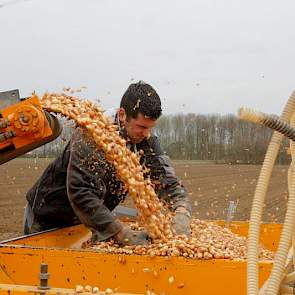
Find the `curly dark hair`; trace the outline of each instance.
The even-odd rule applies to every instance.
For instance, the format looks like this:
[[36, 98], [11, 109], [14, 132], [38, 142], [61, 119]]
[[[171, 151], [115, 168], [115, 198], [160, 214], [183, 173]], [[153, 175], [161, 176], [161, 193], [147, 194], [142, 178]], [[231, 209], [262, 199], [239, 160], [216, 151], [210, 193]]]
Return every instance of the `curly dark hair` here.
[[155, 120], [161, 116], [162, 112], [161, 105], [161, 101], [159, 96], [152, 86], [142, 81], [138, 81], [140, 82], [130, 84], [128, 88], [124, 94], [121, 100], [120, 107], [125, 109], [126, 114], [127, 118], [136, 118], [140, 112], [146, 117]]

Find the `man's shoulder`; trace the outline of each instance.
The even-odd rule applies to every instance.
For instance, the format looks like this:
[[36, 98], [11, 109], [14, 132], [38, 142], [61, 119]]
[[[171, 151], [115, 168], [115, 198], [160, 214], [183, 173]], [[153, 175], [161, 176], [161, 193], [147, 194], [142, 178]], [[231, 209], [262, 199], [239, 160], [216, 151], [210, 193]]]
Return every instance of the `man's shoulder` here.
[[151, 144], [160, 144], [158, 137], [156, 134], [151, 134], [147, 140], [148, 143]]
[[[153, 134], [152, 134], [148, 137], [150, 138], [145, 139], [145, 140], [142, 147], [150, 152], [152, 153], [150, 154], [157, 155], [162, 154], [163, 152], [161, 148], [159, 140], [157, 136]], [[145, 152], [147, 152], [146, 150]]]
[[104, 152], [98, 148], [94, 140], [89, 134], [86, 129], [80, 128], [82, 127], [77, 127], [72, 136], [71, 143], [71, 152], [75, 152], [88, 157], [92, 159], [93, 157], [96, 158], [100, 160], [105, 160]]

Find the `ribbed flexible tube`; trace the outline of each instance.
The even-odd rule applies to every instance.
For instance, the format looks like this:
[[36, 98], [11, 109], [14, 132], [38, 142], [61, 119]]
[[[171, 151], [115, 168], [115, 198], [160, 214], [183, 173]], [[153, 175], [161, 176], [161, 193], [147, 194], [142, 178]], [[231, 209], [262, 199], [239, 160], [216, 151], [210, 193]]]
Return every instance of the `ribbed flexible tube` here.
[[252, 122], [261, 124], [279, 132], [284, 135], [288, 138], [293, 141], [295, 141], [295, 128], [283, 121], [279, 118], [260, 112], [258, 112], [248, 108], [240, 108], [239, 113], [239, 118], [243, 120], [250, 121]]
[[[295, 158], [295, 149], [294, 142], [290, 142], [292, 161], [289, 170], [290, 175], [289, 180], [289, 199], [287, 205], [287, 209], [284, 223], [282, 231], [279, 245], [276, 253], [271, 274], [267, 285], [266, 294], [269, 295], [278, 294], [281, 282], [283, 278], [285, 267], [286, 260], [294, 231], [295, 225]], [[291, 121], [291, 125], [294, 126], [295, 120], [294, 112]]]
[[291, 186], [294, 181], [295, 180], [293, 176], [294, 166], [295, 158], [294, 160], [295, 152], [294, 142], [295, 138], [295, 129], [291, 126], [294, 126], [295, 120], [294, 113], [292, 116], [291, 125], [271, 115], [266, 114], [259, 112], [246, 108], [241, 108], [239, 111], [239, 115], [240, 119], [262, 124], [275, 130], [278, 131], [292, 140], [290, 144], [292, 155], [292, 164], [288, 172], [288, 178], [289, 190], [290, 194], [289, 201], [287, 206], [288, 210], [286, 216], [285, 224], [277, 254], [276, 259], [274, 263], [273, 271], [269, 279], [268, 284], [263, 286], [263, 287], [259, 292], [259, 294], [277, 294], [281, 280], [285, 272], [285, 263], [288, 253], [289, 247], [294, 230], [295, 212], [295, 199], [294, 190]]
[[[274, 132], [265, 157], [264, 161], [258, 180], [253, 201], [249, 224], [248, 243], [247, 266], [247, 295], [257, 295], [259, 287], [258, 286], [258, 254], [259, 241], [260, 225], [262, 217], [262, 213], [266, 192], [268, 187], [269, 181], [271, 174], [275, 161], [283, 136], [279, 132]], [[286, 105], [283, 111], [281, 118], [284, 121], [289, 122], [292, 115], [295, 109], [295, 92], [293, 92]]]
[[[291, 267], [287, 268], [286, 266], [285, 271], [286, 275], [284, 279], [286, 279], [286, 278], [292, 271], [293, 269], [294, 271], [295, 259], [295, 250], [294, 252], [295, 248], [294, 246], [295, 244], [295, 235], [293, 231], [292, 244], [292, 246], [290, 250], [294, 250], [292, 252], [293, 256], [292, 254], [292, 269]], [[293, 282], [295, 282], [295, 275], [294, 278]], [[288, 261], [288, 258], [287, 259]]]

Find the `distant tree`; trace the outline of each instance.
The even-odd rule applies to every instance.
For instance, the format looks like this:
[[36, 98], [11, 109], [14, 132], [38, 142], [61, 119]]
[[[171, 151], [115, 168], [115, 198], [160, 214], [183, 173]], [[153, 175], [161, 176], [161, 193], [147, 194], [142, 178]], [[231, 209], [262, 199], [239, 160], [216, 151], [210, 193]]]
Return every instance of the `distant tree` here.
[[[178, 114], [176, 115], [163, 116], [155, 128], [155, 132], [158, 136], [163, 147], [172, 159], [205, 160], [219, 160], [232, 163], [259, 164], [263, 162], [266, 150], [271, 138], [273, 131], [263, 126], [239, 120], [237, 117], [231, 114], [226, 115], [212, 114], [207, 115], [195, 114]], [[288, 145], [288, 140], [284, 139], [277, 161], [280, 164], [287, 164], [291, 160], [287, 153]]]

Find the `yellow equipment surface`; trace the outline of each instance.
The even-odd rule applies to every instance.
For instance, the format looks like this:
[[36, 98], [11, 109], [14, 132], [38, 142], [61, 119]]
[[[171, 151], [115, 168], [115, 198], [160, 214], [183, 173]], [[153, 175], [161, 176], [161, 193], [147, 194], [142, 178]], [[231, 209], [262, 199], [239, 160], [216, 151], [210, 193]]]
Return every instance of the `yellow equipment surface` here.
[[[31, 293], [46, 294], [75, 294], [74, 289], [76, 285], [85, 285], [98, 286], [102, 291], [111, 288], [118, 294], [132, 295], [145, 294], [177, 295], [184, 294], [213, 294], [242, 295], [247, 293], [247, 269], [246, 260], [213, 259], [207, 260], [188, 259], [183, 257], [168, 257], [115, 254], [96, 251], [92, 249], [81, 249], [82, 242], [87, 240], [90, 236], [90, 232], [82, 225], [45, 232], [0, 242], [0, 294], [26, 294]], [[44, 111], [37, 96], [32, 97], [4, 108], [0, 109], [0, 164], [42, 145], [56, 138], [61, 133], [61, 127], [56, 117]], [[278, 224], [266, 224], [262, 225], [258, 222], [260, 229], [260, 241], [268, 250], [276, 251], [278, 247], [282, 226]], [[259, 289], [270, 276], [273, 265], [273, 261], [259, 261], [259, 287]], [[249, 224], [245, 222], [231, 222], [230, 227], [233, 232], [243, 236], [248, 234]], [[40, 279], [47, 280], [47, 273], [40, 273], [40, 264], [48, 265], [50, 276], [48, 289], [39, 289]], [[250, 276], [258, 277], [253, 271], [255, 264], [252, 258], [249, 269], [253, 272]], [[251, 255], [255, 258], [256, 245], [253, 244]], [[294, 202], [295, 191], [294, 187], [290, 198]], [[294, 289], [286, 284], [283, 289], [290, 288], [293, 295]], [[293, 230], [294, 222], [286, 222]], [[292, 102], [295, 109], [295, 91]], [[287, 247], [282, 255], [277, 257], [285, 257]], [[295, 271], [289, 275], [295, 278]], [[280, 283], [281, 276], [275, 279]], [[218, 224], [226, 226], [221, 220]], [[250, 241], [251, 239], [251, 225], [250, 227]]]
[[[89, 231], [82, 225], [76, 226], [18, 238], [0, 243], [0, 282], [7, 285], [0, 285], [0, 293], [5, 294], [10, 285], [28, 285], [37, 286], [39, 282], [39, 269], [41, 263], [47, 263], [50, 276], [49, 285], [55, 288], [74, 288], [77, 284], [97, 286], [102, 290], [109, 288], [116, 289], [118, 292], [144, 294], [149, 290], [157, 294], [236, 294], [246, 294], [246, 260], [227, 260], [223, 259], [203, 260], [194, 260], [181, 257], [156, 257], [133, 255], [122, 255], [98, 252], [91, 249], [80, 249], [82, 241], [90, 237]], [[262, 226], [261, 241], [269, 250], [276, 250], [281, 228], [280, 224], [266, 224]], [[268, 278], [273, 263], [269, 261], [259, 262], [260, 286]], [[249, 223], [238, 222], [232, 222], [231, 229], [238, 234], [246, 235]], [[16, 292], [16, 288], [11, 288]]]

